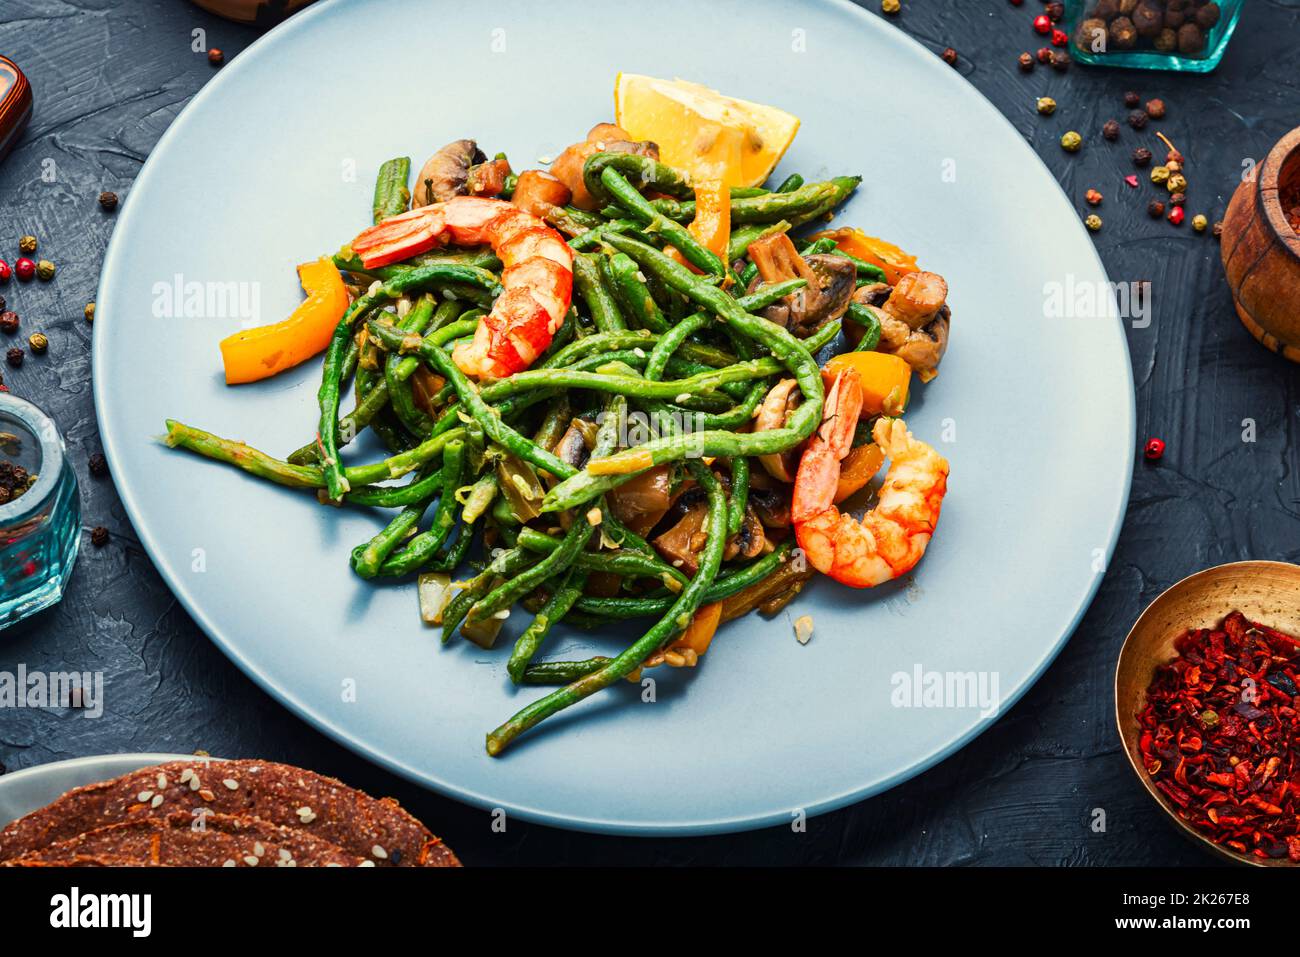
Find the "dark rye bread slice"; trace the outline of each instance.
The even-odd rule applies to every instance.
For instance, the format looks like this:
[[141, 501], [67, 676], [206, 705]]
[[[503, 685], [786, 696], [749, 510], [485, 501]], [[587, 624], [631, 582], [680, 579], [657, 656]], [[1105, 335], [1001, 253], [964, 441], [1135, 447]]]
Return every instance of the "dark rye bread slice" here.
[[299, 829], [283, 827], [255, 818], [240, 818], [218, 813], [191, 814], [182, 812], [164, 816], [143, 817], [94, 829], [2, 863], [7, 867], [34, 866], [185, 866], [192, 867], [305, 866], [373, 866], [373, 862], [347, 852], [329, 842]]
[[215, 761], [199, 757], [141, 769], [113, 780], [72, 790], [49, 805], [9, 825], [0, 834], [0, 862], [95, 828], [139, 817], [162, 816], [199, 807], [228, 815], [256, 817], [282, 826], [298, 828], [384, 866], [460, 866], [456, 856], [393, 799], [375, 799], [332, 778], [287, 765], [257, 760]]

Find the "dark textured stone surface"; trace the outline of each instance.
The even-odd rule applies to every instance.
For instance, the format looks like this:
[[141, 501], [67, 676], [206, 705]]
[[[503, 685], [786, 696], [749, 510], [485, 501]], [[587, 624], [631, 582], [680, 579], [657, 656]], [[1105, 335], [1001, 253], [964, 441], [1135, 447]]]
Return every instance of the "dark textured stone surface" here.
[[[1207, 859], [1171, 831], [1132, 777], [1112, 729], [1112, 675], [1119, 644], [1141, 608], [1172, 582], [1207, 565], [1247, 558], [1300, 560], [1300, 488], [1293, 439], [1300, 425], [1300, 369], [1261, 350], [1237, 323], [1222, 278], [1215, 239], [1191, 232], [1191, 214], [1220, 218], [1247, 159], [1260, 160], [1281, 135], [1300, 121], [1300, 9], [1293, 0], [1252, 0], [1222, 67], [1209, 77], [1089, 69], [1017, 71], [1016, 56], [1042, 44], [1029, 25], [1038, 3], [908, 0], [896, 24], [938, 53], [951, 44], [962, 53], [957, 69], [997, 104], [1044, 157], [1084, 216], [1086, 188], [1105, 193], [1098, 244], [1113, 280], [1151, 279], [1155, 315], [1149, 328], [1128, 330], [1137, 387], [1139, 439], [1159, 434], [1169, 445], [1162, 463], [1138, 461], [1126, 526], [1099, 595], [1066, 650], [1032, 691], [991, 730], [950, 760], [883, 796], [809, 822], [806, 834], [784, 829], [692, 840], [615, 840], [511, 822], [505, 834], [493, 833], [488, 814], [423, 791], [369, 765], [304, 725], [255, 687], [208, 642], [160, 581], [126, 519], [110, 478], [91, 478], [86, 461], [99, 447], [90, 389], [90, 328], [82, 318], [113, 222], [95, 200], [104, 188], [125, 194], [154, 142], [215, 69], [190, 45], [197, 27], [232, 59], [258, 32], [213, 18], [182, 0], [4, 0], [0, 47], [29, 73], [38, 103], [30, 130], [0, 169], [0, 255], [12, 260], [19, 234], [34, 233], [60, 269], [53, 284], [10, 285], [2, 291], [23, 318], [24, 335], [38, 329], [50, 335], [50, 350], [4, 375], [11, 389], [50, 410], [65, 433], [81, 484], [85, 530], [105, 524], [113, 538], [104, 549], [84, 548], [63, 604], [0, 635], [0, 669], [101, 670], [112, 689], [111, 710], [95, 722], [65, 712], [0, 712], [0, 761], [11, 770], [79, 755], [118, 751], [192, 751], [271, 758], [302, 764], [378, 794], [391, 793], [440, 833], [468, 864], [537, 863], [1204, 864]], [[1189, 224], [1178, 230], [1144, 214], [1153, 187], [1127, 159], [1134, 145], [1154, 145], [1155, 127], [1167, 134], [1189, 158]], [[1165, 99], [1169, 115], [1141, 136], [1124, 126], [1118, 143], [1104, 143], [1099, 132], [1107, 118], [1123, 118], [1126, 88]], [[1086, 136], [1083, 152], [1066, 155], [1057, 140], [1069, 128]], [[1033, 108], [1040, 94], [1058, 100], [1056, 116], [1043, 118]], [[1243, 419], [1257, 422], [1257, 442], [1242, 442]], [[1091, 829], [1095, 808], [1105, 812], [1105, 832]], [[916, 122], [943, 122], [930, 106]], [[1131, 171], [1140, 174], [1137, 191], [1122, 182]], [[53, 183], [40, 175], [53, 162]]]

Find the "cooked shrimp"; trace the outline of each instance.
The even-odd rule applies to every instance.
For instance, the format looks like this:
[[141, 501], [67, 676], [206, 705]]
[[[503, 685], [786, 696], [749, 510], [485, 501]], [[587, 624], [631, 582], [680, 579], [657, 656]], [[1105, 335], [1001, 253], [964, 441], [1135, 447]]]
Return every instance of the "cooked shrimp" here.
[[444, 236], [457, 245], [473, 246], [488, 243], [503, 262], [502, 291], [488, 315], [480, 321], [472, 341], [457, 345], [452, 358], [468, 376], [502, 378], [527, 368], [550, 343], [570, 307], [572, 287], [572, 251], [562, 237], [542, 221], [505, 201], [484, 198], [460, 196], [394, 216], [362, 232], [352, 243], [352, 250], [367, 268], [383, 266], [432, 249]]
[[901, 419], [879, 418], [873, 429], [873, 438], [892, 461], [875, 507], [858, 520], [839, 512], [834, 503], [842, 460], [849, 454], [862, 403], [862, 392], [855, 373], [850, 370], [838, 375], [827, 397], [822, 425], [803, 453], [793, 492], [792, 517], [799, 545], [814, 568], [851, 587], [872, 587], [906, 574], [920, 561], [935, 529], [946, 489], [949, 464], [929, 446], [913, 437]]

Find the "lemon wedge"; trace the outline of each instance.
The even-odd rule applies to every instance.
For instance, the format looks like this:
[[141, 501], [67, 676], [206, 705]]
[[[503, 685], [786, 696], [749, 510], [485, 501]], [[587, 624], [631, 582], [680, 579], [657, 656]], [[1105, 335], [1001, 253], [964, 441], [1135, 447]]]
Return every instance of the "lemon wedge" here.
[[663, 163], [689, 172], [694, 180], [719, 179], [729, 186], [761, 186], [778, 163], [799, 130], [800, 119], [778, 108], [730, 97], [702, 85], [678, 79], [669, 81], [648, 76], [620, 72], [616, 78], [614, 97], [616, 121], [635, 140], [652, 140], [658, 144]]

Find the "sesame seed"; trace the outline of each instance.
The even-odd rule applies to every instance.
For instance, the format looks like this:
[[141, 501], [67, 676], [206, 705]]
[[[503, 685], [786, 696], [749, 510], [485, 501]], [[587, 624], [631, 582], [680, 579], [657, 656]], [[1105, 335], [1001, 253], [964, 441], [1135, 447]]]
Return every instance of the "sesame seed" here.
[[357, 866], [362, 867], [373, 867], [378, 866], [371, 860], [364, 860]]
[[223, 862], [222, 867], [237, 867], [237, 862], [232, 859], [228, 859]]
[[165, 789], [167, 786], [167, 779], [165, 773], [160, 772], [157, 777], [157, 785], [159, 789]]
[[257, 857], [261, 857], [265, 855], [265, 846], [259, 841], [254, 844], [253, 852]]
[[281, 848], [279, 852], [279, 856], [281, 860], [288, 860], [292, 859], [292, 855], [290, 851], [285, 848]]
[[187, 768], [182, 771], [179, 779], [181, 783], [188, 783], [194, 776], [194, 772], [192, 768]]
[[341, 867], [344, 865], [334, 862], [325, 864], [326, 867]]
[[385, 849], [377, 844], [372, 847], [372, 855], [377, 858], [382, 859], [386, 859], [388, 855]]
[[316, 819], [316, 815], [309, 806], [304, 806], [297, 809], [297, 815], [304, 824], [310, 824]]
[[255, 866], [259, 863], [259, 859], [255, 856], [251, 855], [246, 855], [248, 856], [243, 857], [243, 861], [250, 866]]
[[193, 775], [189, 780], [189, 784], [191, 791], [197, 791], [201, 786], [201, 781], [197, 775]]
[[153, 796], [153, 792], [149, 790], [143, 790], [137, 796], [137, 800], [142, 803], [150, 801]]
[[205, 789], [199, 790], [199, 796], [206, 802], [210, 802], [215, 799], [215, 795], [211, 790]]
[[239, 785], [235, 779], [229, 778], [225, 778], [222, 783], [228, 789], [233, 791], [238, 789]]
[[151, 807], [156, 808], [162, 804], [164, 800], [164, 795], [160, 794], [156, 794], [153, 798], [151, 802]]

